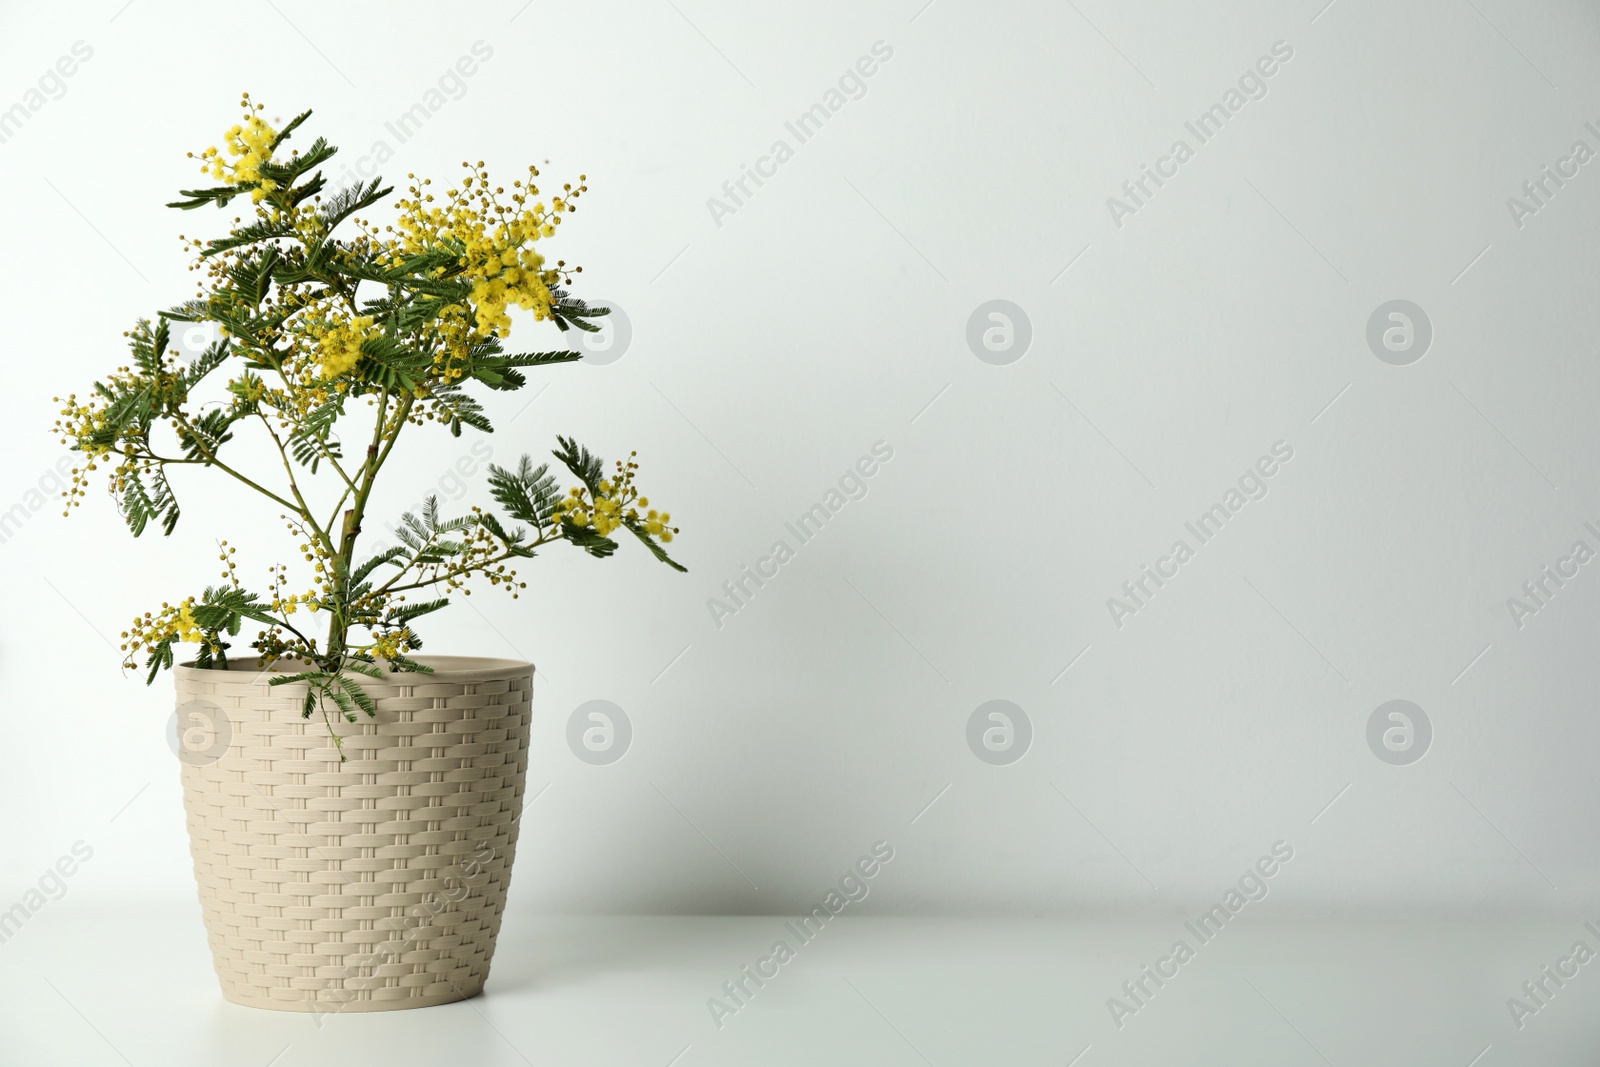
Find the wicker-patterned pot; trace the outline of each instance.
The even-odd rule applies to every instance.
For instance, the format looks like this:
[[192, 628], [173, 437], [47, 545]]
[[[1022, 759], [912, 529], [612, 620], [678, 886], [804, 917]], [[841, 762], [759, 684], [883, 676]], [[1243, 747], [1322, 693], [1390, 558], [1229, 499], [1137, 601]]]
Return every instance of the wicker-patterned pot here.
[[348, 760], [341, 764], [320, 714], [303, 720], [304, 683], [269, 686], [268, 675], [240, 664], [229, 671], [175, 668], [183, 790], [195, 875], [216, 970], [226, 999], [239, 1004], [290, 1011], [372, 1011], [436, 1005], [475, 996], [487, 977], [504, 907], [518, 834], [527, 763], [533, 667], [518, 661], [460, 657], [417, 657], [435, 671], [360, 680], [377, 705], [377, 717], [354, 724], [336, 720]]

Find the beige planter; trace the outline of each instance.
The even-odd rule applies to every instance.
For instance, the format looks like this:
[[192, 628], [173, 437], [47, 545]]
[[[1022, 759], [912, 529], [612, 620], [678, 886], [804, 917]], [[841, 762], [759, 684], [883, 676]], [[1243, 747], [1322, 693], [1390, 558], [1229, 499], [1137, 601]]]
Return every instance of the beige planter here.
[[262, 672], [240, 665], [228, 671], [175, 667], [183, 789], [196, 882], [223, 996], [234, 1003], [290, 1011], [376, 1011], [442, 1004], [479, 994], [488, 973], [505, 903], [524, 798], [533, 667], [513, 660], [419, 656], [436, 672], [360, 680], [377, 705], [377, 719], [337, 723], [348, 759], [341, 765], [320, 714], [301, 719], [304, 684], [270, 687]]

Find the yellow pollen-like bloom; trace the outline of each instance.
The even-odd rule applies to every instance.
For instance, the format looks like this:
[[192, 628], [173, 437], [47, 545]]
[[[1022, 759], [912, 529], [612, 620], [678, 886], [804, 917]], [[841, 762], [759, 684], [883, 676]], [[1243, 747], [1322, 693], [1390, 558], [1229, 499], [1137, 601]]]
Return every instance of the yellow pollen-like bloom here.
[[174, 629], [180, 641], [198, 643], [202, 640], [201, 631], [192, 613], [193, 598], [187, 598], [181, 604], [176, 618], [174, 622]]
[[322, 378], [330, 380], [338, 378], [353, 370], [362, 358], [361, 346], [364, 341], [378, 335], [379, 331], [374, 328], [374, 319], [370, 316], [358, 316], [347, 321], [320, 327], [313, 326], [308, 330], [316, 341], [316, 359]]
[[248, 116], [243, 124], [236, 124], [224, 134], [223, 144], [229, 160], [225, 160], [223, 152], [212, 146], [200, 154], [202, 173], [214, 179], [236, 185], [257, 185], [252, 191], [252, 199], [259, 202], [269, 192], [277, 188], [276, 183], [270, 179], [263, 179], [260, 172], [261, 165], [270, 161], [277, 131], [253, 113]]

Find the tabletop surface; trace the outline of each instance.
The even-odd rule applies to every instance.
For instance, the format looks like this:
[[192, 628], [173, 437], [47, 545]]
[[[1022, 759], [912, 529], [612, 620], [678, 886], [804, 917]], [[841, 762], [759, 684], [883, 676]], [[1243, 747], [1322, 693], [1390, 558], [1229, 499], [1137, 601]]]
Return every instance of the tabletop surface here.
[[216, 989], [195, 903], [177, 899], [108, 903], [80, 899], [57, 915], [47, 910], [0, 945], [0, 1062], [10, 1065], [274, 1067], [332, 1064], [623, 1064], [663, 1067], [766, 1064], [955, 1065], [985, 1063], [1101, 1067], [1160, 1063], [1483, 1067], [1593, 1064], [1600, 1044], [1600, 978], [1576, 945], [1600, 946], [1581, 918], [1447, 919], [1400, 915], [1380, 919], [1310, 920], [1240, 912], [1218, 930], [1192, 916], [1063, 919], [887, 918], [846, 914], [805, 927], [787, 916], [703, 917], [507, 916], [486, 993], [472, 1000], [433, 1008], [359, 1015], [277, 1013], [226, 1004]]

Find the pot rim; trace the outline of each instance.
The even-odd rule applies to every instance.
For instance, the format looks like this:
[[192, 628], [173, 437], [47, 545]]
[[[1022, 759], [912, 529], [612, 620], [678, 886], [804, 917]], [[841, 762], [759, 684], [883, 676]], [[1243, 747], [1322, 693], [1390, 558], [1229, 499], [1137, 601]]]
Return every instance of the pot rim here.
[[[414, 679], [416, 684], [426, 684], [430, 680], [454, 680], [512, 677], [533, 672], [535, 668], [532, 663], [514, 658], [441, 655], [418, 655], [410, 658], [434, 669], [431, 673], [389, 671], [380, 666], [386, 680]], [[307, 665], [300, 660], [281, 660], [263, 671], [256, 663], [257, 657], [230, 660], [227, 667], [227, 675], [246, 674], [260, 675], [293, 673], [306, 669]], [[172, 670], [175, 675], [191, 681], [215, 677], [219, 668], [197, 668], [192, 660], [174, 664]], [[376, 681], [368, 676], [352, 673], [352, 678]]]

